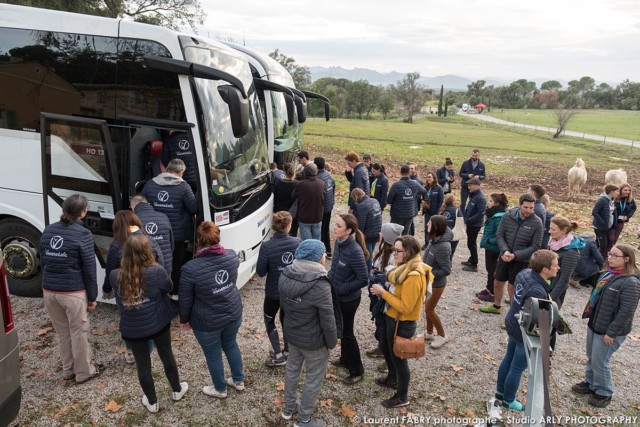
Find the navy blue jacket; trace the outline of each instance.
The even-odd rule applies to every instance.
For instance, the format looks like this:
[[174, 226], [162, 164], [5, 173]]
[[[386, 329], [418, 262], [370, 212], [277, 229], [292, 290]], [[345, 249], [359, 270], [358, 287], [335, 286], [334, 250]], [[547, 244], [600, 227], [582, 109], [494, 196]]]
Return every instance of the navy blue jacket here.
[[325, 193], [324, 200], [324, 214], [332, 212], [335, 204], [335, 181], [330, 172], [329, 172], [324, 169], [319, 169], [316, 177], [324, 182], [324, 189]]
[[169, 219], [164, 213], [156, 211], [149, 203], [140, 203], [136, 205], [134, 212], [140, 219], [144, 226], [144, 232], [155, 241], [161, 249], [164, 260], [162, 264], [170, 274], [172, 270], [172, 266], [174, 243], [173, 231]]
[[179, 294], [180, 315], [181, 323], [189, 322], [193, 330], [209, 332], [219, 330], [242, 318], [242, 305], [241, 298], [237, 285], [239, 262], [237, 255], [234, 250], [226, 249], [223, 255], [206, 254], [195, 258], [189, 261], [182, 267], [180, 279]]
[[86, 291], [88, 302], [94, 302], [97, 297], [98, 290], [96, 272], [96, 264], [93, 235], [88, 229], [84, 227], [82, 221], [78, 220], [68, 225], [61, 221], [50, 224], [43, 231], [40, 243], [41, 249], [41, 266], [43, 273], [42, 288], [54, 292], [65, 292]]
[[540, 275], [529, 268], [519, 272], [516, 277], [514, 286], [515, 290], [514, 297], [507, 315], [505, 319], [505, 323], [507, 332], [510, 337], [519, 342], [523, 342], [523, 339], [518, 321], [515, 317], [515, 314], [519, 313], [528, 298], [548, 299], [549, 286], [545, 280]]
[[148, 181], [145, 185], [141, 194], [145, 196], [154, 209], [167, 215], [171, 223], [175, 241], [193, 240], [194, 232], [192, 216], [198, 213], [198, 203], [190, 186], [185, 180], [177, 185], [162, 185], [157, 183], [156, 180], [161, 180], [161, 177], [171, 174], [162, 174], [152, 180]]
[[380, 206], [383, 211], [387, 204], [387, 199], [389, 188], [389, 182], [387, 177], [383, 172], [376, 178], [374, 177], [375, 186], [375, 190], [372, 197], [378, 201]]
[[345, 175], [350, 183], [349, 194], [349, 200], [348, 204], [351, 209], [354, 209], [355, 203], [350, 196], [352, 190], [356, 188], [362, 189], [365, 193], [365, 195], [370, 196], [370, 185], [368, 172], [366, 168], [363, 163], [358, 163], [354, 169], [352, 173], [346, 173]]
[[140, 341], [153, 338], [165, 329], [176, 315], [176, 310], [166, 294], [172, 289], [172, 282], [166, 270], [160, 265], [153, 265], [145, 269], [144, 276], [144, 289], [142, 298], [139, 303], [131, 307], [124, 307], [119, 292], [118, 274], [120, 269], [113, 270], [110, 275], [111, 285], [115, 291], [116, 303], [120, 312], [120, 331], [123, 339]]
[[580, 249], [580, 258], [572, 276], [573, 279], [578, 281], [586, 279], [598, 273], [604, 264], [604, 259], [597, 246], [596, 242], [592, 240], [584, 239], [585, 245], [584, 247]]
[[274, 189], [274, 212], [283, 211], [289, 211], [293, 204], [294, 200], [292, 194], [297, 184], [296, 180], [285, 178], [283, 178], [276, 183]]
[[534, 205], [534, 214], [540, 219], [542, 223], [544, 228], [546, 229], [546, 209], [543, 204], [541, 199], [536, 199]]
[[438, 215], [440, 209], [444, 201], [444, 193], [442, 188], [439, 184], [432, 187], [425, 187], [426, 193], [423, 197], [423, 200], [429, 202], [429, 208], [424, 210], [429, 216]]
[[484, 219], [487, 203], [486, 196], [479, 188], [478, 190], [470, 194], [469, 202], [464, 212], [465, 225], [480, 228], [484, 225]]
[[378, 240], [380, 234], [382, 223], [382, 213], [378, 201], [369, 197], [365, 196], [360, 203], [355, 206], [354, 213], [358, 221], [358, 227], [363, 233], [366, 240]]
[[416, 181], [411, 179], [407, 176], [403, 176], [401, 179], [392, 185], [388, 196], [387, 201], [391, 206], [390, 214], [392, 219], [410, 219], [414, 218], [417, 212], [417, 207], [416, 202], [420, 196], [426, 194], [425, 188]]
[[361, 288], [368, 286], [368, 275], [366, 263], [362, 249], [352, 235], [343, 241], [336, 240], [334, 246], [333, 258], [331, 264], [331, 268], [328, 274], [328, 278], [335, 288], [339, 302], [347, 302], [357, 300], [361, 295]]
[[553, 219], [554, 213], [547, 211], [546, 210], [545, 217], [543, 236], [541, 247], [543, 249], [547, 249], [550, 238], [549, 231], [550, 233], [550, 226], [552, 217]]
[[[436, 171], [436, 177], [440, 186], [444, 189], [445, 185], [448, 181], [448, 177], [455, 177], [455, 173], [453, 169], [450, 169], [448, 172], [445, 167], [444, 165]], [[451, 188], [452, 182], [450, 182], [449, 189], [448, 191], [444, 191], [444, 195], [445, 194], [447, 194], [451, 192]]]
[[286, 266], [290, 265], [295, 258], [294, 254], [300, 243], [300, 238], [290, 236], [286, 233], [282, 232], [277, 232], [270, 239], [262, 243], [259, 253], [259, 256], [256, 267], [256, 273], [261, 277], [267, 276], [265, 287], [265, 296], [271, 299], [279, 300], [280, 296], [278, 290], [278, 282], [280, 275]]
[[453, 205], [448, 205], [445, 209], [442, 214], [447, 221], [447, 225], [452, 231], [455, 226], [456, 217], [463, 217], [462, 211], [457, 207]]
[[193, 151], [192, 142], [190, 141], [186, 132], [175, 132], [171, 135], [167, 134], [163, 136], [163, 140], [162, 163], [166, 166], [169, 164], [170, 160], [179, 159], [185, 163], [186, 168], [184, 172], [183, 179], [193, 187], [195, 188], [197, 178], [197, 165]]
[[[610, 205], [610, 199], [606, 194], [601, 194], [596, 203], [592, 211], [593, 219], [593, 228], [605, 231], [609, 229]], [[617, 222], [616, 212], [614, 210], [614, 218], [613, 225]]]
[[460, 169], [459, 174], [462, 180], [461, 184], [462, 188], [468, 188], [466, 182], [469, 178], [469, 175], [478, 175], [480, 180], [485, 180], [486, 176], [485, 166], [483, 162], [479, 160], [476, 168], [473, 168], [472, 161], [471, 159], [467, 159], [462, 165]]
[[[636, 202], [634, 198], [630, 202], [620, 201], [616, 201], [615, 204], [618, 221], [628, 222], [635, 212], [637, 208]], [[621, 216], [626, 216], [626, 219], [624, 221], [618, 218]]]
[[[119, 243], [114, 240], [111, 243], [108, 252], [105, 273], [105, 277], [102, 289], [104, 293], [110, 293], [112, 289], [110, 281], [110, 275], [111, 271], [120, 268], [122, 253], [122, 249]], [[156, 262], [164, 267], [168, 272], [166, 261], [163, 256], [163, 254], [158, 244], [149, 236], [145, 236], [149, 239]], [[144, 235], [139, 230], [131, 234], [138, 235]], [[169, 264], [169, 269], [171, 268], [171, 264]]]

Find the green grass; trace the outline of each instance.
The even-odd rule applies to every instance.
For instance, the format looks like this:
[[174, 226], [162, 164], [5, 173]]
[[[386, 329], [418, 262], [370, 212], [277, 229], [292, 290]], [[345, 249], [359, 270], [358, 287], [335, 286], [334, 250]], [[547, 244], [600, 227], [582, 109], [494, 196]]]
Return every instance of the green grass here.
[[[631, 140], [640, 141], [640, 111], [591, 110], [578, 110], [578, 114], [568, 123], [567, 130], [590, 134], [603, 135]], [[495, 108], [490, 112], [481, 113], [501, 119], [525, 124], [552, 127], [556, 127], [556, 121], [552, 110], [522, 109], [501, 109]]]

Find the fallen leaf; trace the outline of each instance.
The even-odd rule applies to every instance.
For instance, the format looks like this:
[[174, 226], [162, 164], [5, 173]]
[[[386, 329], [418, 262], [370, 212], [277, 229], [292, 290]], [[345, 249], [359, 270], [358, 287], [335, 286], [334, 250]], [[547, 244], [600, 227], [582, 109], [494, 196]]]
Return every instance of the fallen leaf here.
[[635, 409], [640, 410], [640, 402], [637, 403], [637, 404], [632, 407]]
[[37, 369], [36, 374], [37, 376], [41, 377], [45, 375], [46, 375], [46, 370], [42, 368], [38, 368], [40, 369]]
[[333, 401], [330, 399], [326, 399], [328, 400], [320, 400], [320, 406], [323, 407], [332, 407]]
[[342, 404], [339, 412], [343, 415], [350, 419], [354, 417], [357, 413], [351, 408], [346, 404]]
[[408, 409], [405, 407], [401, 407], [399, 410], [399, 412], [403, 414], [407, 414], [408, 413]]
[[104, 389], [106, 386], [107, 385], [103, 383], [99, 383], [97, 384], [96, 385], [96, 389]]
[[117, 352], [117, 354], [122, 354], [126, 352], [126, 348], [124, 347], [120, 347]]
[[257, 333], [253, 335], [256, 337], [254, 338], [260, 339], [264, 338], [265, 334], [263, 333]]
[[115, 323], [117, 324], [112, 325], [109, 329], [109, 331], [113, 333], [118, 332], [119, 332], [119, 324]]
[[129, 408], [126, 413], [129, 414], [134, 414], [135, 412], [136, 411], [132, 408]]
[[474, 306], [470, 306], [468, 307], [470, 310], [479, 311], [479, 307], [481, 306], [477, 306], [478, 305]]
[[640, 341], [640, 332], [638, 333], [631, 333], [627, 335], [631, 340], [636, 341]]
[[276, 390], [279, 391], [284, 391], [285, 387], [285, 385], [284, 381], [281, 380], [276, 383]]
[[456, 413], [455, 409], [451, 407], [447, 407], [446, 410], [446, 411], [448, 414], [455, 415]]
[[104, 336], [106, 333], [107, 332], [106, 329], [96, 329], [95, 331], [94, 329], [93, 335], [102, 336]]
[[122, 405], [118, 405], [114, 400], [112, 400], [105, 404], [104, 409], [105, 412], [109, 412], [109, 411], [114, 413], [119, 411], [122, 407]]
[[92, 418], [91, 423], [93, 426], [97, 425], [98, 420], [97, 419], [93, 419]]
[[273, 403], [277, 406], [282, 406], [284, 403], [284, 397], [282, 396], [278, 396], [274, 399]]
[[475, 410], [471, 408], [463, 408], [459, 413], [460, 416], [471, 419], [476, 417], [476, 415], [477, 415]]
[[464, 368], [464, 367], [456, 365], [451, 365], [451, 367], [455, 372], [459, 372], [465, 369]]
[[446, 382], [445, 383], [450, 381], [450, 377], [445, 375], [445, 376], [442, 377], [440, 381], [442, 382]]
[[463, 322], [459, 320], [457, 320], [453, 323], [457, 326], [461, 326]]
[[325, 378], [330, 379], [334, 381], [337, 381], [341, 379], [337, 376], [328, 372], [327, 371]]
[[49, 326], [42, 328], [38, 330], [37, 336], [42, 336], [53, 330], [53, 327]]
[[494, 361], [495, 359], [489, 354], [484, 354], [484, 358], [489, 361]]

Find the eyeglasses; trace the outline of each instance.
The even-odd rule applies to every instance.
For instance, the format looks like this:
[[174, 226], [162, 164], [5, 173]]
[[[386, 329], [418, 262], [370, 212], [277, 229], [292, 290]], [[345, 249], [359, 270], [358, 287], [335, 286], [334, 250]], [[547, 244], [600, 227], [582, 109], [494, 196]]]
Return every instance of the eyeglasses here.
[[394, 248], [392, 252], [395, 254], [399, 253], [403, 253], [406, 251], [402, 250], [399, 250]]
[[617, 255], [611, 252], [608, 252], [608, 257], [613, 258], [623, 258], [626, 256], [622, 255]]

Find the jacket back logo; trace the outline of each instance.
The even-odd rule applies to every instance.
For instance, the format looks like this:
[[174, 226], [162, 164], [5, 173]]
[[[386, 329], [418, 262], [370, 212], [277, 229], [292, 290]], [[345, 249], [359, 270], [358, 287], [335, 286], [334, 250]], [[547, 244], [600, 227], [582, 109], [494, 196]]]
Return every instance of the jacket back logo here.
[[158, 231], [158, 227], [156, 223], [154, 222], [150, 222], [145, 225], [145, 230], [148, 235], [155, 235]]
[[283, 264], [284, 264], [288, 265], [292, 263], [294, 259], [294, 254], [291, 252], [285, 252], [282, 256], [281, 261], [282, 259]]
[[189, 142], [190, 141], [182, 139], [184, 140], [180, 140], [178, 145], [181, 150], [188, 150], [189, 148]]
[[50, 241], [50, 245], [52, 249], [56, 250], [60, 249], [63, 245], [63, 243], [64, 241], [62, 236], [56, 235], [52, 237]]
[[229, 273], [225, 270], [220, 270], [215, 273], [215, 280], [217, 284], [221, 285], [227, 282], [229, 278]]
[[159, 201], [162, 202], [167, 202], [169, 198], [169, 193], [166, 191], [160, 191], [157, 196]]

